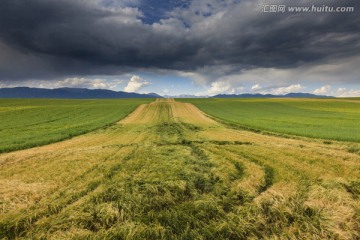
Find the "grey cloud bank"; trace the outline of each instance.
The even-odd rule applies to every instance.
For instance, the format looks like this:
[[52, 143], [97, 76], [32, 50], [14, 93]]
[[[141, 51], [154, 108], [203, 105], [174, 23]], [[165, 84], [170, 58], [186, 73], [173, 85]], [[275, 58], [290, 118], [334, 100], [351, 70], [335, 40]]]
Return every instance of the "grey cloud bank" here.
[[[263, 76], [247, 73], [266, 72], [286, 72], [286, 76], [291, 77], [304, 70], [310, 74], [294, 82], [284, 76], [277, 85], [296, 84], [302, 81], [316, 81], [315, 77], [319, 76], [319, 84], [327, 85], [326, 81], [359, 84], [359, 71], [353, 62], [359, 62], [360, 54], [360, 2], [354, 0], [332, 1], [321, 0], [315, 1], [274, 1], [227, 0], [191, 1], [183, 8], [167, 9], [163, 19], [151, 23], [144, 20], [144, 13], [134, 2], [131, 6], [128, 1], [109, 1], [106, 5], [103, 1], [61, 0], [1, 0], [0, 5], [0, 81], [22, 81], [30, 79], [49, 80], [72, 77], [99, 75], [118, 75], [141, 69], [152, 71], [169, 71], [192, 76], [200, 84], [210, 85], [215, 82], [224, 81], [235, 86], [244, 82], [261, 83]], [[353, 6], [356, 10], [352, 13], [294, 13], [274, 14], [261, 12], [261, 4], [280, 4], [324, 4], [338, 6]], [[331, 77], [338, 74], [338, 80]], [[331, 80], [322, 80], [330, 76]]]

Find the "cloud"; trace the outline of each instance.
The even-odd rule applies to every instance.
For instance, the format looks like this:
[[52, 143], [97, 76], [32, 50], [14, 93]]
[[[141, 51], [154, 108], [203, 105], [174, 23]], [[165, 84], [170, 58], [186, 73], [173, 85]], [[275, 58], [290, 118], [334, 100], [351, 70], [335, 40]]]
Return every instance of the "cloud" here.
[[299, 92], [304, 90], [306, 88], [301, 85], [302, 84], [297, 84], [286, 86], [280, 87], [270, 86], [262, 87], [262, 86], [258, 84], [251, 86], [251, 91], [255, 93], [268, 94], [283, 95], [288, 93]]
[[253, 85], [251, 88], [251, 91], [254, 92], [256, 92], [262, 89], [262, 88], [259, 84], [255, 84], [257, 85]]
[[345, 86], [350, 85], [355, 86], [359, 84], [360, 68], [358, 67], [360, 63], [360, 57], [353, 57], [346, 59], [340, 59], [316, 65], [310, 64], [289, 69], [267, 68], [256, 68], [248, 70], [244, 70], [239, 72], [232, 70], [231, 66], [219, 66], [212, 68], [204, 68], [204, 69], [192, 74], [188, 73], [183, 75], [194, 79], [196, 83], [206, 88], [210, 88], [212, 83], [221, 81], [226, 82], [233, 86], [244, 86], [247, 88], [246, 92], [256, 92], [268, 90], [271, 88], [277, 88], [300, 84], [308, 90], [312, 92], [319, 86], [334, 85]]
[[327, 86], [323, 86], [317, 89], [315, 89], [313, 93], [316, 94], [320, 94], [318, 95], [324, 94], [328, 94], [330, 92], [331, 88], [331, 86], [329, 85], [325, 85]]
[[343, 88], [339, 88], [335, 93], [337, 97], [360, 97], [360, 90], [350, 89]]
[[[195, 77], [201, 75], [209, 83], [220, 80], [221, 75], [242, 74], [247, 71], [262, 69], [272, 69], [283, 70], [296, 69], [306, 66], [322, 66], [358, 56], [360, 52], [360, 16], [357, 12], [344, 14], [327, 13], [309, 14], [265, 14], [260, 12], [262, 0], [247, 0], [237, 1], [229, 0], [189, 1], [172, 9], [165, 8], [161, 18], [151, 22], [144, 21], [149, 11], [143, 11], [142, 2], [93, 0], [89, 1], [73, 0], [17, 0], [1, 0], [0, 5], [0, 43], [3, 49], [7, 49], [5, 54], [0, 54], [0, 80], [49, 79], [69, 78], [75, 76], [114, 75], [132, 72], [137, 69], [180, 71], [194, 74]], [[341, 5], [360, 7], [360, 1], [342, 0]], [[316, 4], [339, 5], [336, 1], [318, 0]], [[306, 0], [298, 0], [294, 5], [305, 5]], [[276, 4], [289, 2], [284, 0], [278, 0]], [[158, 7], [149, 3], [149, 9]], [[217, 68], [224, 71], [216, 73]]]
[[360, 97], [360, 90], [343, 88], [333, 89], [331, 85], [326, 85], [314, 90], [313, 94], [326, 95], [340, 97]]
[[50, 84], [43, 84], [39, 86], [45, 87], [46, 86], [50, 86], [58, 88], [64, 87], [79, 88], [100, 89], [115, 89], [118, 85], [122, 83], [122, 80], [116, 80], [96, 79], [78, 78], [74, 77], [76, 78], [67, 78], [63, 80], [58, 81], [53, 84], [50, 81]]
[[292, 85], [284, 87], [275, 88], [270, 91], [270, 93], [282, 95], [284, 94], [296, 92], [299, 92], [305, 89], [304, 88], [302, 85], [298, 84], [295, 85]]
[[124, 90], [124, 91], [129, 92], [137, 92], [142, 88], [147, 85], [148, 85], [152, 84], [143, 79], [138, 76], [132, 76], [130, 80]]
[[244, 89], [244, 87], [234, 84], [232, 83], [234, 82], [224, 81], [219, 81], [217, 82], [213, 82], [210, 87], [207, 91], [206, 93], [199, 93], [196, 95], [208, 95], [227, 94], [237, 94], [243, 91]]
[[213, 95], [219, 94], [222, 93], [228, 93], [232, 94], [235, 93], [235, 89], [229, 84], [224, 82], [214, 82], [213, 84], [212, 82], [210, 89], [208, 90], [208, 94]]
[[50, 81], [42, 80], [27, 80], [19, 82], [19, 81], [13, 82], [15, 81], [4, 81], [0, 82], [0, 88], [11, 87], [20, 87], [25, 86], [29, 87], [48, 88], [50, 89], [67, 87], [72, 88], [77, 88], [100, 89], [109, 89], [116, 90], [123, 81], [118, 79], [110, 79], [88, 78], [81, 78], [76, 77], [72, 78], [67, 78], [59, 80]]

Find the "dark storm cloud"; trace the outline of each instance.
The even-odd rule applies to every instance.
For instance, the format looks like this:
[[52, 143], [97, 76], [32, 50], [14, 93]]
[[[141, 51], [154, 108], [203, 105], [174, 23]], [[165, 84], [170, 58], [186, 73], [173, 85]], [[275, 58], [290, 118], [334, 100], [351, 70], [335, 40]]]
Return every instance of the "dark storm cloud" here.
[[[289, 68], [359, 55], [360, 45], [360, 3], [354, 0], [334, 1], [315, 1], [317, 5], [330, 4], [355, 7], [355, 13], [283, 13], [260, 13], [261, 4], [256, 1], [244, 1], [240, 2], [211, 0], [203, 4], [194, 2], [185, 8], [177, 8], [166, 14], [167, 18], [151, 25], [141, 21], [144, 17], [144, 13], [133, 7], [114, 8], [102, 5], [100, 1], [64, 0], [0, 0], [0, 79], [51, 78], [74, 75], [105, 74], [117, 74], [139, 68], [195, 71], [200, 68], [225, 65], [231, 66], [233, 71], [262, 67]], [[294, 3], [301, 5], [301, 1], [277, 1], [277, 3]], [[305, 1], [308, 5], [314, 1]], [[271, 4], [268, 0], [263, 4]]]
[[[42, 60], [52, 67], [55, 74], [61, 74], [66, 72], [83, 74], [102, 73], [119, 73], [119, 68], [134, 67], [162, 67], [183, 59], [183, 56], [195, 54], [190, 51], [197, 51], [193, 42], [182, 41], [182, 39], [163, 32], [154, 33], [151, 26], [142, 24], [137, 18], [139, 14], [135, 9], [121, 9], [117, 10], [100, 8], [95, 8], [93, 4], [87, 5], [79, 1], [53, 0], [12, 1], [5, 0], [0, 2], [0, 33], [1, 41], [16, 51], [19, 56], [23, 54], [25, 58], [30, 56]], [[8, 62], [10, 67], [15, 63]]]

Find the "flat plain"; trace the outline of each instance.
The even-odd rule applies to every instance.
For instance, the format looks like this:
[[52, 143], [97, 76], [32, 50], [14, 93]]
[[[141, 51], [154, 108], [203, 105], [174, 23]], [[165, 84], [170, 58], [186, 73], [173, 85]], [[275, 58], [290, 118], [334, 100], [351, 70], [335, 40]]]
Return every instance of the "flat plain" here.
[[73, 137], [113, 123], [124, 117], [131, 112], [140, 104], [149, 102], [154, 100], [135, 99], [119, 100], [65, 100], [43, 99], [0, 99], [0, 152], [5, 152], [33, 147], [43, 145]]
[[336, 140], [360, 142], [360, 98], [334, 99], [329, 99], [177, 99], [179, 101], [192, 103], [206, 113], [217, 118], [244, 128], [251, 130], [264, 130], [278, 133]]
[[127, 117], [117, 123], [65, 141], [34, 148], [0, 154], [0, 238], [9, 239], [360, 239], [360, 167], [359, 142], [326, 141], [312, 138], [288, 138], [236, 128], [210, 118], [193, 105], [164, 98], [148, 104], [143, 104]]

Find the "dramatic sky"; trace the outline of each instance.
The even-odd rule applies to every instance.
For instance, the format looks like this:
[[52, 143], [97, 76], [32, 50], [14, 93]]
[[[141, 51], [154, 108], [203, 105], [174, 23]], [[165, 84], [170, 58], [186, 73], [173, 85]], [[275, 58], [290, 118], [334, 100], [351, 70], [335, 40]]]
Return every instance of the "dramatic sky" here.
[[[193, 94], [200, 95], [213, 95], [221, 93], [265, 93], [284, 94], [290, 92], [306, 92], [339, 96], [360, 96], [360, 0], [355, 0], [0, 0], [0, 87], [26, 86], [51, 88], [71, 87], [101, 88], [133, 92], [156, 92], [163, 95]], [[290, 12], [289, 7], [304, 7], [313, 5], [320, 7], [353, 7], [353, 12]], [[285, 12], [270, 12], [270, 5], [286, 5]]]

